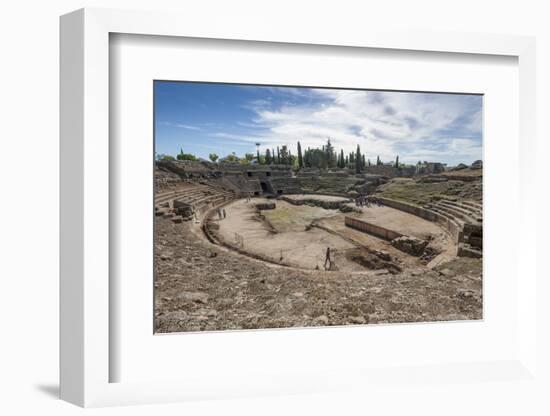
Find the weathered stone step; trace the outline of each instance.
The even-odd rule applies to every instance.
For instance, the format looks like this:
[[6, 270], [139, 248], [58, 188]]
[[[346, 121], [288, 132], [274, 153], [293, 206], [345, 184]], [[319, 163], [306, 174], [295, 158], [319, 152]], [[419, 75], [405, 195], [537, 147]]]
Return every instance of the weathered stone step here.
[[442, 204], [438, 204], [433, 206], [437, 206], [438, 209], [444, 211], [465, 222], [470, 223], [477, 223], [477, 220], [476, 220], [468, 215], [466, 215], [459, 211], [455, 208], [449, 207]]
[[461, 243], [458, 246], [457, 252], [457, 256], [461, 257], [482, 258], [482, 251], [478, 249], [471, 247], [469, 244]]
[[482, 209], [480, 208], [465, 204], [461, 202], [444, 199], [437, 202], [442, 203], [443, 203], [450, 206], [458, 207], [464, 210], [473, 214], [473, 216], [482, 216]]
[[435, 205], [440, 205], [448, 207], [453, 209], [461, 213], [466, 216], [474, 219], [477, 221], [482, 222], [482, 215], [480, 215], [479, 211], [477, 211], [473, 209], [468, 209], [456, 203], [453, 203], [441, 200]]
[[223, 191], [218, 191], [214, 189], [206, 187], [201, 187], [201, 189], [188, 189], [168, 192], [155, 196], [155, 204], [158, 205], [176, 199], [183, 199], [190, 203], [194, 203], [202, 198], [206, 195], [211, 196], [218, 196], [221, 194], [228, 197], [235, 195], [231, 192]]
[[437, 209], [437, 207], [430, 207], [429, 210], [441, 216], [442, 216], [455, 225], [461, 229], [464, 225], [464, 221], [455, 217], [448, 213], [444, 211]]
[[474, 208], [476, 208], [482, 211], [482, 204], [479, 203], [475, 201], [465, 200], [461, 202], [463, 203], [462, 204], [468, 205]]

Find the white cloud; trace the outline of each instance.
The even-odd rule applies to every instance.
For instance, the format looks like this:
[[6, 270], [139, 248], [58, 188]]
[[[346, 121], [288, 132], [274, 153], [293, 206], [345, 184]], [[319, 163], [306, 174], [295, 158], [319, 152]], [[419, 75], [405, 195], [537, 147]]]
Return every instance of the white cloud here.
[[173, 127], [186, 129], [191, 130], [201, 130], [201, 128], [196, 126], [185, 124], [180, 123], [164, 122], [159, 123], [162, 125]]
[[257, 114], [254, 123], [259, 129], [257, 134], [240, 138], [253, 142], [260, 141], [266, 148], [286, 144], [295, 150], [296, 141], [300, 141], [303, 148], [321, 146], [329, 136], [337, 149], [343, 148], [346, 153], [355, 150], [358, 143], [369, 158], [374, 159], [378, 155], [384, 160], [393, 160], [398, 153], [402, 160], [412, 162], [421, 159], [449, 161], [458, 157], [481, 159], [481, 97], [459, 95], [316, 89], [310, 90], [298, 90], [301, 97], [307, 91], [310, 99], [303, 100], [306, 104], [271, 106], [256, 102], [248, 106]]

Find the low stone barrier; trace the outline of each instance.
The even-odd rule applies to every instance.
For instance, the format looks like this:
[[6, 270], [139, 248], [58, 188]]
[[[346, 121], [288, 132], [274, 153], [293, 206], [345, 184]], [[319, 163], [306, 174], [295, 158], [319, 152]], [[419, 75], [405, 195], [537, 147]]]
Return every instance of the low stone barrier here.
[[308, 199], [307, 197], [300, 199], [296, 199], [282, 196], [278, 198], [293, 205], [304, 205], [315, 206], [320, 207], [326, 209], [335, 209], [335, 210], [344, 208], [348, 212], [345, 207], [347, 203], [352, 202], [348, 199], [342, 197], [342, 200], [334, 201], [323, 200], [315, 198]]
[[258, 203], [255, 205], [258, 210], [272, 210], [276, 208], [276, 204], [273, 202], [269, 202], [265, 203]]
[[385, 239], [389, 241], [393, 240], [397, 238], [403, 237], [404, 235], [392, 230], [379, 226], [352, 217], [346, 216], [345, 219], [345, 225], [351, 228], [353, 228], [366, 233], [371, 234], [377, 237]]

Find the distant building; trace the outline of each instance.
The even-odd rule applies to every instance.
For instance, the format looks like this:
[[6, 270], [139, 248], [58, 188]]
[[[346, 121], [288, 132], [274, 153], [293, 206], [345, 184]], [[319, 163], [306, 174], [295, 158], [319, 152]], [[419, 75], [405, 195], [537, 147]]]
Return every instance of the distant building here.
[[416, 172], [416, 167], [413, 165], [402, 165], [398, 168], [396, 168], [394, 163], [386, 163], [386, 164], [366, 166], [365, 171], [366, 173], [380, 175], [388, 177], [409, 177], [413, 176]]
[[482, 160], [476, 160], [475, 163], [474, 161], [470, 167], [472, 169], [482, 169], [483, 165]]
[[435, 174], [440, 173], [445, 171], [446, 164], [438, 162], [431, 162], [423, 161], [425, 162], [421, 162], [417, 163], [416, 168], [416, 174]]

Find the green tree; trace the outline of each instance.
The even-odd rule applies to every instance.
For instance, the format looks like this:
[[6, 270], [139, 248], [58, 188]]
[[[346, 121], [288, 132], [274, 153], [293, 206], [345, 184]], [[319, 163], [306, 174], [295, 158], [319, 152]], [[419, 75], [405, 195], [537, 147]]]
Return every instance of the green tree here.
[[193, 154], [185, 153], [184, 154], [183, 149], [180, 148], [180, 152], [177, 156], [177, 160], [182, 160], [195, 161], [198, 159]]
[[168, 161], [172, 161], [176, 160], [173, 156], [165, 154], [161, 154], [157, 156], [158, 160]]
[[277, 146], [277, 164], [281, 164], [281, 162], [280, 151], [279, 146]]
[[224, 161], [228, 162], [229, 163], [239, 163], [240, 159], [239, 158], [235, 153], [236, 152], [232, 152], [231, 154], [224, 157]]
[[304, 153], [304, 166], [310, 168], [308, 167], [312, 167], [311, 162], [311, 150], [308, 146], [308, 148]]
[[304, 163], [306, 167], [311, 167], [323, 169], [327, 167], [326, 154], [324, 149], [318, 149], [320, 148], [312, 149], [308, 148], [305, 153], [304, 158]]
[[268, 165], [272, 164], [272, 160], [270, 148], [266, 150], [265, 159], [265, 163]]
[[377, 156], [377, 160], [376, 165], [381, 165], [382, 163], [379, 156]]
[[254, 154], [252, 153], [245, 153], [244, 158], [241, 159], [241, 163], [245, 164], [249, 164], [254, 158]]
[[209, 155], [209, 159], [213, 162], [215, 163], [218, 159], [219, 157], [218, 155], [214, 153], [210, 153]]
[[235, 152], [230, 153], [232, 154], [226, 156], [223, 160], [228, 163], [239, 163], [240, 159], [236, 156]]
[[358, 143], [355, 155], [355, 171], [356, 173], [360, 173], [361, 171], [361, 167], [362, 159], [359, 145]]
[[395, 168], [399, 168], [399, 157], [397, 154], [395, 164]]
[[336, 163], [336, 159], [334, 151], [334, 148], [331, 143], [330, 138], [329, 139], [328, 137], [326, 146], [324, 148], [326, 156], [326, 159], [327, 167], [331, 168], [335, 167]]
[[299, 141], [297, 142], [298, 160], [298, 166], [300, 169], [303, 168], [303, 158], [301, 146]]
[[286, 165], [290, 164], [290, 157], [288, 149], [286, 145], [284, 145], [281, 147], [280, 154], [280, 163]]

